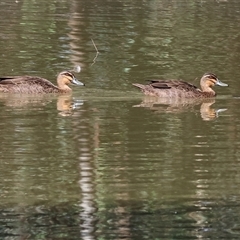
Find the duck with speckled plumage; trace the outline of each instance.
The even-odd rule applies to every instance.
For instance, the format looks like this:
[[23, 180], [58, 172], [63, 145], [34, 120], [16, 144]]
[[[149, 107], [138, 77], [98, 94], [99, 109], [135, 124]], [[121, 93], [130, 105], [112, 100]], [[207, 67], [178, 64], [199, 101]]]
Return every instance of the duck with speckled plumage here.
[[72, 72], [68, 71], [63, 71], [58, 74], [57, 79], [57, 86], [52, 83], [48, 80], [40, 77], [34, 76], [14, 76], [0, 77], [0, 92], [7, 93], [12, 93], [31, 94], [35, 94], [56, 93], [68, 93], [72, 92], [72, 89], [68, 85], [72, 84], [80, 86], [84, 86], [85, 84], [79, 81]]
[[221, 86], [228, 86], [228, 84], [224, 83], [219, 80], [215, 74], [211, 73], [205, 73], [202, 77], [200, 81], [200, 83], [201, 89], [200, 89], [194, 85], [184, 81], [180, 80], [151, 80], [150, 79], [149, 84], [146, 85], [135, 83], [133, 85], [141, 89], [141, 90], [145, 95], [166, 98], [208, 98], [215, 97], [216, 95], [215, 91], [211, 88], [216, 85]]

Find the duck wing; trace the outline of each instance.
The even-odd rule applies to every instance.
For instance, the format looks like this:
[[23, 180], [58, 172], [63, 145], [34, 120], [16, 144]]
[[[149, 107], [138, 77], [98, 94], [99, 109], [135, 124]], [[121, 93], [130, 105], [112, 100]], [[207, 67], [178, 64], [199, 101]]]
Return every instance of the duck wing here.
[[3, 77], [0, 77], [0, 91], [7, 92], [29, 93], [33, 93], [52, 92], [58, 92], [59, 88], [46, 79], [40, 77], [30, 76], [7, 76]]
[[150, 84], [153, 88], [162, 89], [175, 89], [187, 91], [194, 91], [199, 90], [196, 86], [187, 82], [180, 80], [149, 80], [149, 86]]
[[30, 86], [34, 85], [38, 85], [43, 87], [44, 88], [57, 88], [57, 86], [56, 86], [48, 80], [40, 77], [30, 76], [6, 76], [4, 77], [0, 77], [0, 85], [25, 85], [25, 84]]

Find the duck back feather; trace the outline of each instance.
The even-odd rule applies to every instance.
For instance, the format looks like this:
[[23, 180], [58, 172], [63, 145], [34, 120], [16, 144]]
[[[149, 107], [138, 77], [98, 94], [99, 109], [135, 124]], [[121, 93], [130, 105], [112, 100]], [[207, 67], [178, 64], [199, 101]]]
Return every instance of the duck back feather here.
[[6, 76], [8, 77], [0, 77], [0, 92], [19, 93], [55, 93], [59, 92], [60, 89], [56, 86], [46, 79], [38, 77], [26, 76], [17, 76], [11, 77]]

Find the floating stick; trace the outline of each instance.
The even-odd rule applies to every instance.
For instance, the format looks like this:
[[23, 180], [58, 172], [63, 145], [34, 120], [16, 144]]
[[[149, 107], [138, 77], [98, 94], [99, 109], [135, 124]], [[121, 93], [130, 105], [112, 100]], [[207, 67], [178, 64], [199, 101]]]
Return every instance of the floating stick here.
[[92, 38], [91, 39], [91, 40], [96, 51], [96, 55], [93, 60], [93, 64], [92, 62], [91, 66], [95, 63], [97, 58], [99, 54], [98, 48], [97, 47]]

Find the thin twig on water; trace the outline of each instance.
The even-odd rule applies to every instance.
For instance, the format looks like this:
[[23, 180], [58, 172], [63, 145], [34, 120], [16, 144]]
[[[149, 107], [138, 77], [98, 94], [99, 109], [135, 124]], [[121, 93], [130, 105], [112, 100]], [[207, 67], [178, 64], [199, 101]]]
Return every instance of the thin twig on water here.
[[97, 47], [92, 38], [91, 39], [91, 40], [96, 51], [96, 55], [93, 60], [93, 64], [92, 62], [91, 66], [95, 63], [97, 58], [99, 54], [98, 48]]

